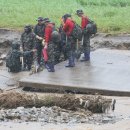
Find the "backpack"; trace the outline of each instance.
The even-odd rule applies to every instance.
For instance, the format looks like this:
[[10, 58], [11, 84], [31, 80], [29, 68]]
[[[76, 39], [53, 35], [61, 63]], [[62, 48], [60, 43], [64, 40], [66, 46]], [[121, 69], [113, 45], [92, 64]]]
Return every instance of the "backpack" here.
[[73, 35], [71, 36], [75, 39], [81, 40], [82, 38], [82, 31], [81, 27], [77, 24], [75, 22], [75, 25], [71, 35]]
[[11, 51], [7, 54], [6, 61], [6, 66], [9, 70], [11, 72], [19, 72], [21, 67], [22, 66], [18, 63], [20, 62], [16, 60], [20, 59], [18, 57], [19, 53], [18, 55], [16, 51]]
[[7, 53], [6, 62], [6, 67], [11, 68], [13, 68], [15, 66], [15, 62], [13, 62], [14, 60], [15, 59], [12, 51], [9, 51], [8, 55]]
[[55, 26], [54, 24], [51, 35], [51, 39], [53, 42], [57, 42], [60, 41], [60, 35]]
[[97, 26], [95, 22], [89, 19], [88, 23], [85, 30], [87, 30], [85, 31], [91, 34], [96, 34], [97, 32]]

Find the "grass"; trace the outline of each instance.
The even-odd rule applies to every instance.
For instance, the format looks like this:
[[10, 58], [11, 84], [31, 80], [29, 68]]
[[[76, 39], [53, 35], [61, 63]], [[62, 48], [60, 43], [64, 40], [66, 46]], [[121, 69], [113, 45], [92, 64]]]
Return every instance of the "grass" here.
[[97, 23], [99, 31], [101, 32], [112, 33], [130, 33], [130, 13], [129, 15], [130, 9], [130, 0], [0, 0], [0, 27], [3, 28], [10, 28], [21, 29], [23, 28], [25, 24], [30, 24], [35, 25], [36, 23], [36, 18], [40, 16], [47, 17], [48, 17], [53, 21], [55, 22], [58, 27], [60, 24], [60, 19], [63, 14], [68, 13], [72, 13], [73, 17], [76, 22], [80, 23], [80, 19], [75, 15], [75, 11], [78, 9], [83, 9], [86, 15], [87, 15]]

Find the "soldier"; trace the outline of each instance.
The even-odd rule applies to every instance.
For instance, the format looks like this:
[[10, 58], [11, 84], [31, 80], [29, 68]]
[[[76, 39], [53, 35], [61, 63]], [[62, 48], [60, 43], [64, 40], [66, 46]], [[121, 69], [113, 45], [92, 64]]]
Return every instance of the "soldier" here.
[[67, 60], [68, 58], [66, 47], [66, 41], [67, 43], [66, 39], [67, 41], [66, 37], [67, 37], [64, 31], [63, 30], [63, 25], [61, 25], [59, 29], [60, 37], [60, 52], [63, 53], [64, 58], [63, 56], [64, 60]]
[[66, 38], [67, 44], [66, 42], [66, 47], [68, 54], [69, 61], [67, 65], [65, 66], [68, 67], [74, 67], [75, 65], [75, 53], [76, 47], [75, 40], [71, 35], [75, 25], [73, 20], [72, 19], [70, 14], [65, 14], [62, 18], [63, 29], [66, 34], [67, 37]]
[[83, 50], [84, 56], [81, 60], [82, 61], [89, 61], [90, 59], [90, 38], [91, 34], [88, 34], [90, 33], [86, 31], [86, 27], [89, 21], [88, 17], [84, 15], [84, 14], [83, 10], [77, 10], [76, 13], [78, 16], [79, 17], [81, 17], [81, 26], [83, 33], [82, 40], [83, 44], [82, 42], [83, 46]]
[[54, 64], [58, 64], [60, 61], [61, 51], [61, 47], [60, 40], [61, 40], [59, 32], [55, 30], [55, 31], [52, 32], [51, 37], [51, 41], [53, 42], [54, 46]]
[[34, 52], [34, 50], [30, 51], [22, 52], [20, 50], [20, 45], [17, 41], [16, 43], [13, 43], [12, 46], [12, 50], [8, 52], [10, 53], [7, 54], [6, 61], [6, 67], [8, 67], [10, 72], [17, 72], [21, 71], [22, 64], [21, 63], [20, 57], [23, 56], [29, 55], [29, 54]]
[[[21, 36], [21, 47], [23, 51], [31, 51], [34, 47], [34, 43], [35, 45], [34, 41], [35, 43], [35, 35], [32, 31], [32, 29], [31, 25], [27, 25], [24, 27], [24, 31]], [[29, 69], [30, 71], [33, 60], [33, 55], [31, 52], [29, 55], [25, 55], [23, 58], [24, 63], [24, 67], [25, 71], [27, 66], [28, 71]]]
[[44, 45], [43, 54], [45, 65], [46, 69], [47, 67], [48, 72], [55, 72], [54, 65], [54, 44], [52, 40], [52, 33], [55, 25], [53, 24], [55, 23], [51, 23], [49, 19], [50, 18], [45, 18], [43, 22], [45, 25], [45, 35], [44, 36], [45, 40]]
[[20, 44], [16, 43], [13, 43], [12, 46], [12, 50], [8, 52], [10, 53], [7, 54], [6, 63], [6, 67], [8, 67], [10, 73], [11, 72], [17, 72], [21, 71], [21, 65], [20, 58], [21, 54], [20, 49]]
[[44, 36], [44, 32], [45, 26], [43, 23], [43, 18], [42, 17], [38, 17], [37, 22], [38, 20], [38, 22], [34, 28], [34, 32], [36, 36], [35, 50], [36, 48], [37, 50], [37, 60], [39, 67], [41, 62], [42, 46], [42, 41]]

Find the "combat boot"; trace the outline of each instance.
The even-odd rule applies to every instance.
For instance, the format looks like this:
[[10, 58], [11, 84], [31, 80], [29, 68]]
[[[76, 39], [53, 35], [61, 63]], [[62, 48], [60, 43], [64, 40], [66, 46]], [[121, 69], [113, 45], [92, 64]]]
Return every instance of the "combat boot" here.
[[45, 63], [45, 67], [48, 71], [49, 73], [51, 71], [50, 64], [49, 63]]
[[49, 72], [55, 72], [54, 65], [53, 63], [50, 63], [50, 70], [47, 71]]
[[69, 61], [68, 65], [64, 66], [67, 67], [74, 67], [75, 65], [74, 61], [74, 57], [72, 55], [70, 58], [69, 56]]
[[85, 52], [84, 55], [84, 56], [80, 61], [82, 62], [91, 60], [90, 59], [90, 53]]

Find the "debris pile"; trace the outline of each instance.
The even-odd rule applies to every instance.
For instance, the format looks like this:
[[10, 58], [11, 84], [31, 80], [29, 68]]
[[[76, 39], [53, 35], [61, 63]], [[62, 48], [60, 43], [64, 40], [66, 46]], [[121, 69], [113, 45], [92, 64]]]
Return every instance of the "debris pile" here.
[[22, 107], [20, 106], [27, 108], [35, 107], [39, 108], [43, 106], [50, 107], [55, 106], [59, 107], [63, 109], [74, 111], [84, 110], [85, 111], [89, 111], [93, 113], [103, 113], [107, 111], [109, 111], [110, 108], [112, 103], [112, 100], [98, 95], [91, 96], [87, 96], [77, 97], [75, 95], [71, 94], [66, 94], [60, 97], [55, 95], [56, 96], [49, 96], [39, 97], [35, 94], [28, 94], [16, 92], [12, 91], [14, 92], [8, 92], [0, 93], [0, 108], [13, 109], [13, 108]]

